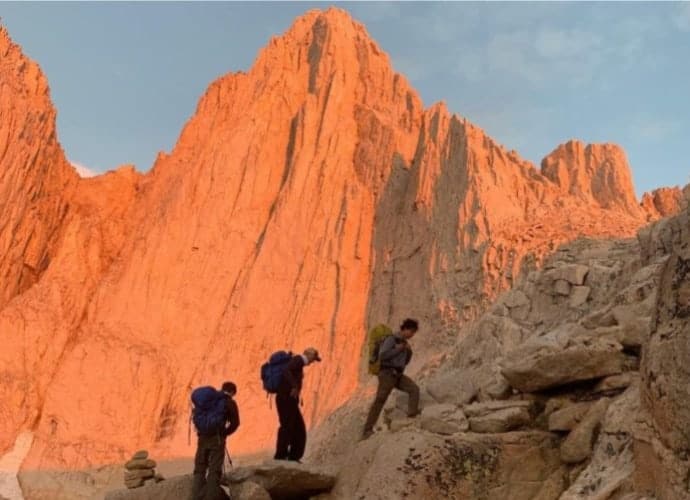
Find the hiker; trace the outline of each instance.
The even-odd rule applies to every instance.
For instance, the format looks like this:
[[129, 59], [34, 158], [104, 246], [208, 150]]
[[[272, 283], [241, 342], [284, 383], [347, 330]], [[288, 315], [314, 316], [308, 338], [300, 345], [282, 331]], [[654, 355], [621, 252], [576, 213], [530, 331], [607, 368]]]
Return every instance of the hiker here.
[[303, 367], [321, 359], [318, 352], [315, 348], [311, 347], [304, 350], [303, 355], [293, 355], [283, 371], [276, 395], [276, 406], [280, 425], [278, 430], [276, 450], [274, 457], [277, 460], [287, 460], [299, 462], [304, 453], [306, 444], [306, 429], [303, 417], [300, 410], [300, 395], [303, 377]]
[[237, 403], [233, 399], [237, 392], [236, 385], [232, 382], [224, 382], [220, 392], [209, 386], [196, 389], [192, 394], [192, 400], [194, 404], [193, 419], [197, 429], [198, 441], [194, 464], [192, 500], [214, 500], [228, 498], [220, 486], [226, 449], [226, 439], [236, 431], [240, 424], [239, 413]]
[[409, 397], [407, 414], [410, 418], [419, 415], [419, 388], [411, 379], [404, 374], [405, 367], [410, 362], [412, 351], [408, 341], [418, 332], [418, 321], [409, 318], [404, 320], [400, 327], [400, 332], [386, 336], [381, 343], [378, 352], [378, 359], [380, 366], [378, 373], [378, 387], [375, 399], [371, 407], [363, 430], [362, 439], [366, 439], [372, 435], [374, 426], [392, 390], [396, 388], [407, 393]]

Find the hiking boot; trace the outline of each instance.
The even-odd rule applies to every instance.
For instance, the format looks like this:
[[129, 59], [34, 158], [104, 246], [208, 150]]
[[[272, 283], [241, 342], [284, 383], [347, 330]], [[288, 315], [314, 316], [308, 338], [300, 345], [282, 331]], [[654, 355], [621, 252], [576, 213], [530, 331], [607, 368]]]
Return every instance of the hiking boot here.
[[363, 441], [367, 439], [373, 435], [374, 434], [373, 430], [365, 430], [362, 435], [360, 439], [360, 441]]
[[417, 411], [407, 415], [409, 419], [410, 418], [414, 418], [420, 415], [421, 414], [421, 410], [417, 410]]

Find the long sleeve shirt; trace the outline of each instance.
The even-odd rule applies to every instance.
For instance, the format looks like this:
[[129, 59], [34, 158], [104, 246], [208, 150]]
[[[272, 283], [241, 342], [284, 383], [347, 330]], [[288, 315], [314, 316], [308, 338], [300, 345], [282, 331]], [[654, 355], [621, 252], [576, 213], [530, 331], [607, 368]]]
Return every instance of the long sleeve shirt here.
[[237, 403], [230, 397], [227, 398], [226, 417], [226, 422], [224, 432], [225, 437], [229, 436], [235, 432], [239, 426], [240, 422], [239, 412]]
[[304, 356], [300, 355], [295, 355], [288, 363], [283, 373], [280, 385], [278, 390], [278, 394], [285, 395], [289, 395], [293, 389], [296, 389], [298, 393], [301, 391], [303, 378], [303, 369], [306, 363]]
[[379, 356], [382, 368], [393, 368], [397, 370], [403, 371], [406, 366], [410, 361], [412, 353], [410, 348], [399, 350], [396, 348], [402, 343], [406, 343], [406, 340], [401, 337], [399, 333], [386, 337], [380, 347]]

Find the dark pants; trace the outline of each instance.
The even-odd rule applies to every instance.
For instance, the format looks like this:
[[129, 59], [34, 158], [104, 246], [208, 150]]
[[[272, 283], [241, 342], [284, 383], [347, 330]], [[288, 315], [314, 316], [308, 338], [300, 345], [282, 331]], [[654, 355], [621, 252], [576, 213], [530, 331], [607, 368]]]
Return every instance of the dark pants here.
[[415, 382], [400, 372], [393, 369], [382, 368], [379, 373], [378, 378], [378, 387], [375, 399], [370, 409], [364, 428], [364, 432], [371, 432], [391, 392], [395, 388], [407, 393], [409, 397], [408, 404], [408, 415], [413, 416], [417, 414], [419, 410], [419, 389]]
[[223, 468], [225, 452], [225, 440], [218, 435], [211, 436], [199, 436], [196, 454], [194, 464], [192, 500], [219, 500], [228, 498], [226, 494], [221, 488], [220, 484]]
[[274, 458], [282, 460], [292, 460], [296, 461], [301, 459], [304, 453], [306, 444], [306, 427], [299, 406], [299, 399], [286, 395], [276, 394], [276, 403], [280, 425], [278, 431], [276, 451]]

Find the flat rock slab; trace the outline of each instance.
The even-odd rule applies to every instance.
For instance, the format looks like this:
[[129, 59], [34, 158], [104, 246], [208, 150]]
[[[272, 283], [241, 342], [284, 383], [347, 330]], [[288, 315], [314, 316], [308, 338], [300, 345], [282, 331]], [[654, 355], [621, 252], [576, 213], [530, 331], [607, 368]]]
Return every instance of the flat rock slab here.
[[[176, 476], [158, 483], [152, 482], [136, 489], [125, 489], [107, 492], [105, 496], [105, 500], [186, 500], [191, 498], [192, 492], [193, 476], [189, 473], [188, 475]], [[245, 481], [230, 485], [230, 492], [232, 500], [270, 500], [271, 496], [262, 486], [252, 481]]]
[[520, 408], [530, 412], [534, 404], [532, 401], [522, 400], [502, 400], [498, 401], [491, 401], [468, 404], [463, 407], [464, 414], [470, 417], [482, 417], [497, 411], [513, 408]]
[[186, 475], [182, 476], [177, 476], [158, 483], [150, 483], [138, 488], [118, 490], [107, 492], [105, 496], [105, 500], [160, 500], [183, 499], [191, 498], [192, 490], [192, 475]]
[[571, 339], [563, 348], [536, 344], [525, 344], [508, 355], [504, 360], [502, 372], [512, 387], [524, 392], [534, 392], [575, 382], [598, 378], [623, 372], [626, 366], [626, 356], [621, 352], [622, 346], [617, 342], [599, 338], [585, 339]]
[[233, 470], [225, 476], [231, 484], [246, 481], [250, 481], [258, 484], [268, 491], [272, 498], [291, 499], [303, 498], [330, 491], [336, 483], [336, 471], [332, 468], [320, 466], [305, 465], [287, 461], [269, 461], [261, 465], [249, 467], [243, 467]]
[[531, 416], [525, 407], [512, 407], [494, 411], [485, 415], [476, 417], [469, 417], [470, 430], [479, 433], [505, 433], [529, 425], [531, 421]]

